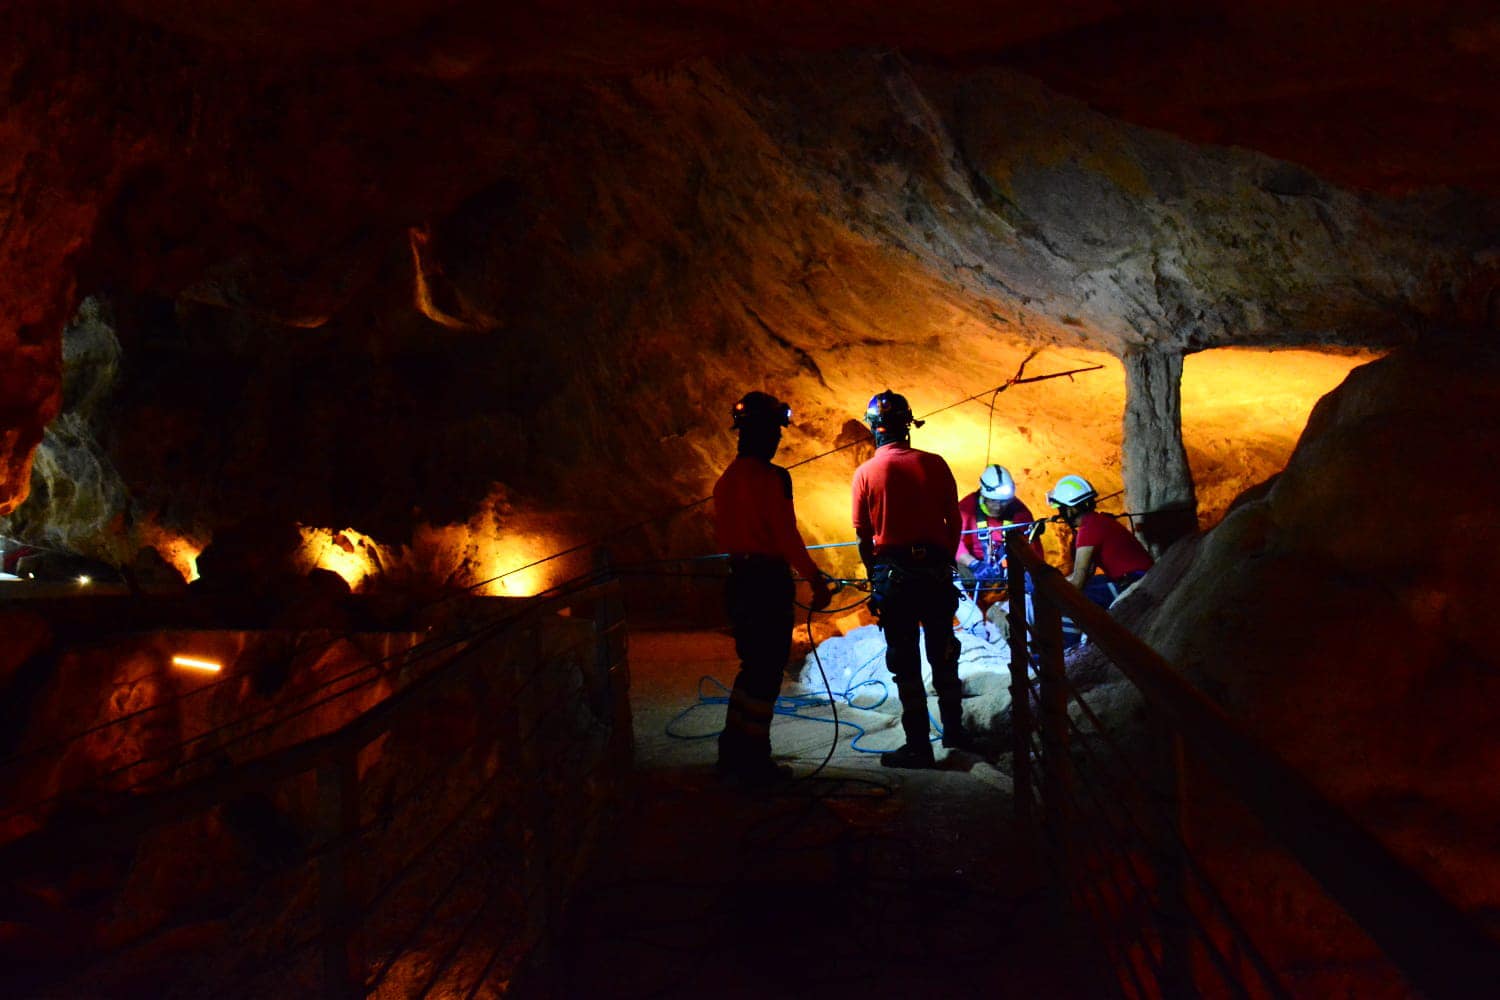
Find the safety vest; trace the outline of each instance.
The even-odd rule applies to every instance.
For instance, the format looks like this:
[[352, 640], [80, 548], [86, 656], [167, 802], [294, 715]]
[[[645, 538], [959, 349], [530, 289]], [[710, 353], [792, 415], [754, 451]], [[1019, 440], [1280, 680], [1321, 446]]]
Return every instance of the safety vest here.
[[[989, 519], [983, 515], [981, 506], [976, 522], [976, 529], [978, 530], [986, 562], [1004, 561], [1003, 529], [1000, 533], [1002, 541], [998, 547], [994, 544], [996, 532], [989, 531]], [[1017, 522], [1005, 520], [1001, 522], [1001, 529]]]
[[976, 527], [980, 533], [979, 535], [984, 555], [984, 561], [993, 562], [996, 558], [996, 553], [993, 544], [993, 533], [988, 530], [989, 526], [988, 518], [981, 514], [976, 520]]

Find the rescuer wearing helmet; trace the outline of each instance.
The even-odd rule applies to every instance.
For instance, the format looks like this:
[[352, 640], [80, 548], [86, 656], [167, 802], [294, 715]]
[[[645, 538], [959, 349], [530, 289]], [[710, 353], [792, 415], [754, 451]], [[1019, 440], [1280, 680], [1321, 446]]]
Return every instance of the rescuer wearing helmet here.
[[853, 521], [861, 555], [872, 582], [871, 609], [877, 614], [887, 642], [886, 664], [894, 678], [901, 704], [905, 745], [881, 756], [884, 767], [919, 768], [934, 767], [925, 688], [922, 680], [919, 629], [925, 631], [925, 646], [939, 705], [945, 747], [973, 749], [962, 727], [962, 690], [957, 667], [959, 646], [952, 629], [959, 596], [952, 582], [953, 559], [961, 536], [956, 483], [943, 457], [910, 447], [910, 426], [920, 426], [904, 397], [888, 390], [871, 398], [865, 416], [877, 444], [874, 456], [859, 466], [853, 477]]
[[[959, 500], [962, 536], [956, 551], [956, 560], [959, 567], [972, 573], [980, 585], [995, 589], [1004, 584], [1004, 542], [1002, 530], [1005, 525], [1032, 523], [1034, 519], [1029, 507], [1017, 497], [1014, 479], [1005, 466], [990, 464], [981, 473], [978, 489]], [[1039, 539], [1032, 537], [1032, 548], [1040, 558], [1044, 555]]]
[[757, 785], [791, 776], [790, 768], [771, 762], [769, 727], [789, 656], [795, 620], [793, 568], [812, 584], [812, 610], [827, 608], [832, 590], [810, 556], [796, 524], [789, 471], [771, 462], [780, 444], [782, 428], [790, 424], [790, 407], [769, 394], [752, 390], [732, 407], [732, 425], [739, 433], [738, 455], [716, 483], [713, 492], [717, 543], [731, 558], [725, 598], [741, 665], [731, 691], [724, 729], [719, 741], [718, 767], [722, 772]]
[[1068, 580], [1094, 603], [1107, 608], [1118, 592], [1138, 580], [1155, 562], [1131, 531], [1113, 518], [1095, 511], [1097, 492], [1087, 480], [1077, 475], [1065, 475], [1047, 495], [1047, 501], [1075, 532], [1073, 569]]

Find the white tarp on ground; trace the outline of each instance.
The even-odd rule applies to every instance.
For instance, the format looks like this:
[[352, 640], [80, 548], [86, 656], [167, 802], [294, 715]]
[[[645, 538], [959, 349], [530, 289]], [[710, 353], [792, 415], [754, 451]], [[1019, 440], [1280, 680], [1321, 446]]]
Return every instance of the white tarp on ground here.
[[[883, 631], [876, 625], [865, 625], [826, 640], [803, 659], [796, 681], [784, 686], [783, 695], [805, 694], [815, 696], [823, 694], [826, 688], [818, 664], [827, 676], [827, 685], [841, 703], [893, 716], [899, 715], [900, 705], [890, 673], [885, 666], [886, 643]], [[963, 684], [966, 727], [979, 734], [992, 730], [995, 719], [1010, 707], [1010, 652], [1004, 637], [1002, 604], [991, 607], [987, 622], [967, 598], [961, 602], [955, 634], [961, 646], [959, 672]], [[937, 719], [937, 708], [931, 680], [931, 668], [922, 650], [922, 669], [932, 714]]]

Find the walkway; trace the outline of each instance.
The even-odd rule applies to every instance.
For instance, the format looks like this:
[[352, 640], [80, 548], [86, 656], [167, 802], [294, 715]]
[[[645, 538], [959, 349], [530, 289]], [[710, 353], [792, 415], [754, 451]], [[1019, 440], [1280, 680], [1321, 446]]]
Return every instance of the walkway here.
[[[832, 991], [864, 997], [1096, 997], [1108, 989], [1087, 977], [1092, 950], [1085, 941], [1070, 940], [1050, 914], [1039, 865], [1012, 829], [1008, 778], [973, 755], [952, 754], [933, 772], [898, 772], [881, 769], [876, 756], [850, 752], [847, 737], [821, 776], [771, 792], [748, 792], [725, 783], [713, 773], [714, 742], [673, 740], [663, 733], [668, 720], [696, 700], [697, 678], [707, 673], [728, 684], [734, 671], [732, 642], [719, 633], [644, 633], [630, 639], [637, 764], [633, 802], [577, 896], [547, 988], [550, 996], [644, 998], [830, 996]], [[831, 725], [778, 718], [773, 728], [775, 751], [805, 775], [827, 754]], [[722, 708], [705, 708], [683, 728], [715, 729], [722, 717]], [[900, 742], [895, 729], [866, 738], [873, 747]]]

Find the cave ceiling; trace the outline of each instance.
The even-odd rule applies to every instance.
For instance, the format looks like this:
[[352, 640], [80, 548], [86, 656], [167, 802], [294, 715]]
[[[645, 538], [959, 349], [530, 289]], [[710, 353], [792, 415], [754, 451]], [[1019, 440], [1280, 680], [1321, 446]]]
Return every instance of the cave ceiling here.
[[[1126, 4], [597, 3], [503, 4], [434, 0], [229, 3], [224, 0], [20, 0], [0, 11], [0, 510], [25, 496], [30, 454], [66, 401], [60, 334], [87, 295], [111, 304], [82, 325], [112, 327], [135, 381], [115, 404], [101, 462], [124, 478], [111, 494], [150, 498], [153, 515], [204, 529], [202, 511], [259, 504], [314, 523], [398, 526], [404, 518], [460, 518], [499, 481], [549, 497], [587, 491], [587, 460], [629, 453], [647, 493], [612, 497], [623, 506], [700, 495], [728, 441], [723, 428], [699, 429], [750, 370], [783, 387], [809, 421], [807, 452], [829, 445], [872, 378], [935, 379], [963, 364], [1014, 365], [1017, 344], [1070, 345], [1122, 355], [1154, 344], [1187, 351], [1232, 344], [1383, 346], [1469, 317], [1495, 266], [1495, 196], [1500, 193], [1499, 17], [1484, 4]], [[370, 470], [371, 434], [387, 460]]]
[[1336, 183], [1388, 190], [1456, 183], [1495, 192], [1500, 173], [1500, 13], [1487, 0], [1350, 2], [1170, 2], [969, 3], [956, 0], [917, 3], [682, 0], [671, 3], [608, 2], [494, 3], [459, 0], [382, 0], [376, 3], [270, 0], [252, 5], [191, 0], [113, 0], [119, 9], [177, 32], [269, 58], [324, 58], [361, 50], [387, 70], [452, 78], [495, 73], [629, 74], [684, 59], [744, 52], [890, 46], [908, 53], [968, 65], [1009, 64], [1107, 113], [1204, 142], [1243, 146], [1304, 165]]

